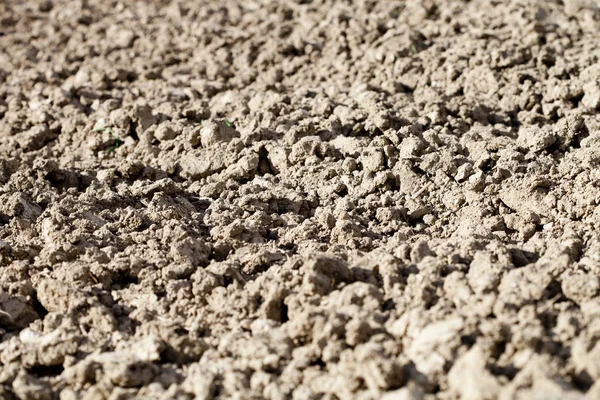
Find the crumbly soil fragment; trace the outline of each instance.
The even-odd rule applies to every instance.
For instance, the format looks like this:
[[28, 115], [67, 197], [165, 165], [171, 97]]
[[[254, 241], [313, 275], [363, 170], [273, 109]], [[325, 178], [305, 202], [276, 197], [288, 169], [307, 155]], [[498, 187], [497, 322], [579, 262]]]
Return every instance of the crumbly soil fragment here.
[[11, 400], [224, 399], [495, 400], [549, 398], [588, 400], [600, 398], [600, 210], [600, 71], [597, 44], [600, 39], [600, 8], [595, 1], [488, 0], [359, 1], [319, 0], [134, 1], [0, 1], [0, 398]]

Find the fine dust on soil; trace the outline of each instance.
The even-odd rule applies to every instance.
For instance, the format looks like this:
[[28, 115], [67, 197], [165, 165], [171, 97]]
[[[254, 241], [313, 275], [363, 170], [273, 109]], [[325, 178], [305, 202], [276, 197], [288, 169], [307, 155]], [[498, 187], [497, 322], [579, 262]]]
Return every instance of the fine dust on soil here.
[[421, 400], [600, 399], [600, 233], [599, 189], [600, 177], [600, 10], [593, 0], [432, 0], [414, 1], [282, 0], [170, 1], [2, 0], [0, 8], [0, 398], [48, 400], [203, 399], [354, 399]]

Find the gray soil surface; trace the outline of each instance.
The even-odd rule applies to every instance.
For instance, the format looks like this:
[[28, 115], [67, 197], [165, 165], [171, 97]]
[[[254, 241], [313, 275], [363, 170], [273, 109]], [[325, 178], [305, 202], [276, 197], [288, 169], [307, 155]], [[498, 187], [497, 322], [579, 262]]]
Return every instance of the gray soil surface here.
[[595, 0], [425, 0], [421, 1], [327, 0], [104, 0], [0, 0], [0, 398], [8, 400], [245, 399], [293, 400], [344, 399], [427, 400], [600, 399], [600, 9]]

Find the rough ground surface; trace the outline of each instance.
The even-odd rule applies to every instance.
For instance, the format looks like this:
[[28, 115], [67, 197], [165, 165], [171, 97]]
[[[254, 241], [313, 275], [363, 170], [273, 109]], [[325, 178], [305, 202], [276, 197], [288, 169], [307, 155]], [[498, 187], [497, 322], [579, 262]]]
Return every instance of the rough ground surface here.
[[444, 0], [398, 1], [284, 0], [170, 1], [2, 0], [0, 8], [0, 398], [48, 400], [201, 399], [352, 399], [421, 400], [600, 399], [600, 328], [600, 116], [600, 10], [593, 0]]

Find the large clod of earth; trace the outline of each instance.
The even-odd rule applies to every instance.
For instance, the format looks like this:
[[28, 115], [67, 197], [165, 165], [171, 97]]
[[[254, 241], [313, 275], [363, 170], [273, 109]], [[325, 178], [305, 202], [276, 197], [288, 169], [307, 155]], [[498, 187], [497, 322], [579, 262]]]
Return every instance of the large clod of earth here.
[[594, 0], [280, 0], [0, 0], [0, 400], [225, 400], [459, 400], [600, 399], [600, 4]]

